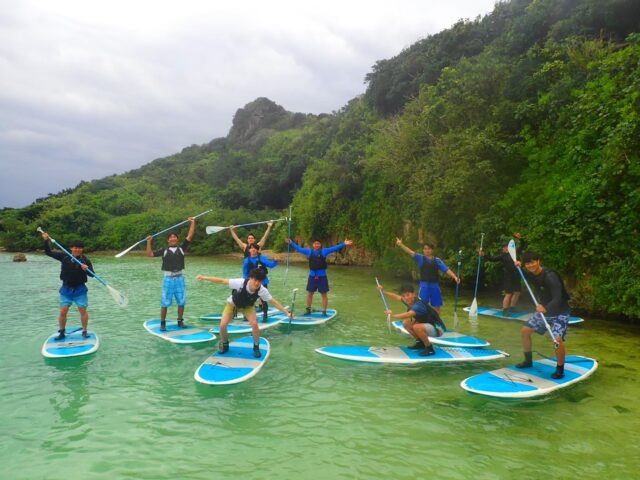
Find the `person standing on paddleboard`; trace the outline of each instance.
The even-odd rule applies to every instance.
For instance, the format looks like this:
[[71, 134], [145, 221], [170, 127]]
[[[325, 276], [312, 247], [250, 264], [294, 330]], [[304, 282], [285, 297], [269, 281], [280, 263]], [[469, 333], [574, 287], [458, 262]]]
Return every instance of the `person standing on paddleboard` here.
[[423, 247], [423, 254], [418, 254], [403, 244], [401, 238], [396, 238], [396, 245], [408, 254], [412, 256], [420, 270], [419, 297], [425, 302], [431, 305], [439, 314], [443, 303], [439, 282], [439, 278], [438, 271], [444, 272], [458, 284], [460, 280], [453, 271], [446, 266], [440, 258], [434, 257], [433, 253], [434, 245], [430, 243], [425, 243]]
[[329, 285], [326, 270], [328, 266], [325, 258], [330, 254], [353, 244], [351, 240], [345, 239], [344, 242], [331, 247], [323, 248], [320, 240], [316, 239], [312, 242], [312, 249], [300, 247], [289, 238], [285, 241], [298, 252], [308, 257], [310, 271], [306, 288], [307, 294], [306, 310], [305, 314], [311, 314], [311, 310], [314, 293], [317, 291], [321, 294], [323, 316], [327, 315]]
[[[502, 253], [495, 255], [485, 256], [484, 250], [479, 249], [479, 255], [484, 257], [485, 261], [496, 262], [501, 262], [503, 266], [503, 289], [504, 293], [503, 302], [503, 315], [508, 316], [515, 308], [521, 294], [521, 279], [517, 269], [509, 253], [508, 249], [509, 239], [506, 239], [502, 245]], [[513, 236], [519, 240], [518, 251], [525, 251], [527, 243], [522, 237], [520, 233], [514, 233]]]
[[398, 294], [384, 291], [381, 285], [378, 286], [379, 290], [391, 298], [401, 302], [407, 307], [407, 311], [399, 314], [394, 314], [390, 309], [385, 311], [385, 315], [391, 315], [393, 318], [403, 320], [403, 325], [406, 331], [410, 333], [415, 339], [415, 343], [407, 348], [414, 349], [424, 349], [418, 354], [421, 356], [430, 356], [436, 354], [428, 337], [437, 337], [442, 335], [446, 331], [446, 327], [439, 315], [437, 311], [425, 302], [416, 294], [413, 285], [408, 284], [403, 286], [398, 290]]
[[[229, 228], [231, 234], [233, 238], [239, 247], [243, 250], [244, 254], [244, 259], [251, 255], [249, 249], [251, 245], [256, 243], [255, 240], [256, 238], [254, 234], [250, 232], [247, 237], [247, 242], [245, 243], [239, 238], [235, 231], [235, 226], [231, 225]], [[264, 247], [272, 229], [274, 224], [273, 222], [267, 222], [267, 229], [261, 239], [257, 244], [260, 248], [264, 248]]]
[[89, 337], [87, 330], [89, 318], [88, 309], [88, 291], [86, 284], [89, 276], [94, 276], [86, 270], [94, 271], [93, 266], [90, 260], [83, 254], [84, 248], [84, 243], [79, 240], [73, 241], [70, 246], [71, 253], [82, 265], [75, 262], [65, 253], [52, 251], [48, 233], [43, 232], [42, 237], [44, 241], [44, 251], [46, 255], [61, 262], [61, 267], [60, 278], [63, 283], [60, 289], [59, 335], [55, 337], [55, 340], [63, 340], [65, 337], [65, 332], [68, 312], [73, 303], [75, 303], [80, 314], [82, 330], [82, 335], [85, 339]]
[[[540, 303], [536, 305], [536, 311], [521, 329], [524, 357], [524, 361], [516, 365], [519, 368], [528, 368], [532, 366], [532, 335], [534, 331], [543, 336], [547, 331], [543, 316], [544, 315], [558, 346], [555, 350], [557, 361], [556, 371], [550, 376], [555, 379], [560, 379], [564, 377], [564, 367], [566, 352], [564, 343], [570, 315], [570, 308], [569, 303], [570, 297], [559, 274], [555, 271], [541, 266], [540, 254], [532, 252], [525, 252], [521, 258], [526, 268], [525, 276], [536, 291], [536, 297]], [[518, 267], [522, 264], [517, 262]]]
[[252, 327], [252, 334], [254, 342], [253, 353], [255, 358], [259, 358], [261, 354], [259, 345], [260, 339], [260, 333], [256, 318], [255, 303], [259, 298], [264, 302], [270, 302], [277, 308], [291, 318], [292, 316], [279, 301], [272, 297], [270, 293], [263, 285], [266, 274], [264, 268], [258, 267], [249, 272], [248, 278], [225, 279], [212, 276], [197, 275], [196, 279], [200, 281], [207, 281], [218, 284], [227, 285], [234, 291], [228, 298], [225, 306], [220, 324], [220, 334], [219, 353], [225, 354], [229, 349], [227, 326], [236, 312], [243, 314]]
[[162, 257], [162, 262], [161, 269], [164, 275], [161, 299], [161, 318], [160, 331], [166, 331], [166, 319], [168, 308], [172, 305], [174, 297], [177, 305], [177, 323], [179, 327], [184, 327], [184, 322], [183, 318], [186, 301], [186, 289], [184, 276], [185, 260], [185, 255], [193, 239], [195, 231], [195, 221], [194, 217], [189, 217], [190, 227], [186, 238], [179, 247], [179, 238], [177, 234], [173, 232], [168, 235], [167, 240], [168, 247], [154, 251], [152, 250], [153, 239], [153, 235], [147, 236], [146, 252], [148, 257]]
[[[260, 254], [260, 244], [253, 243], [248, 246], [250, 255], [244, 259], [243, 270], [243, 276], [245, 279], [249, 278], [249, 272], [259, 266], [263, 268], [265, 272], [265, 277], [262, 283], [263, 287], [267, 287], [269, 283], [268, 274], [268, 268], [274, 268], [279, 265], [277, 261], [268, 259], [266, 256]], [[262, 321], [266, 322], [268, 318], [268, 302], [263, 301], [262, 300], [258, 310], [262, 312]]]

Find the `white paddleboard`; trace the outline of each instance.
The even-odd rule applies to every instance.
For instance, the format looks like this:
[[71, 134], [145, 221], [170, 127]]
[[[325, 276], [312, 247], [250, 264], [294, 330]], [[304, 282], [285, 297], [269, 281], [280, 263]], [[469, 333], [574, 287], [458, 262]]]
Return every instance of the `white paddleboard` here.
[[99, 348], [99, 339], [93, 331], [88, 330], [89, 338], [82, 337], [82, 329], [77, 327], [66, 328], [67, 332], [65, 338], [58, 341], [53, 339], [58, 336], [58, 332], [51, 335], [44, 343], [41, 351], [43, 356], [50, 358], [61, 358], [86, 355], [93, 353]]
[[451, 362], [470, 362], [500, 359], [509, 355], [505, 352], [487, 349], [470, 349], [447, 347], [434, 347], [436, 354], [429, 356], [419, 356], [420, 350], [414, 350], [407, 347], [383, 347], [361, 346], [330, 346], [315, 349], [318, 353], [336, 358], [358, 362], [404, 364]]
[[[515, 320], [524, 322], [528, 321], [534, 312], [514, 311], [510, 312], [508, 316], [504, 316], [502, 308], [496, 308], [478, 307], [478, 315], [489, 316], [496, 318], [504, 319], [509, 320]], [[569, 319], [569, 324], [575, 324], [584, 322], [584, 319], [580, 317], [575, 317], [571, 316]], [[464, 310], [468, 312], [470, 311], [470, 307], [464, 307]]]
[[204, 361], [196, 371], [194, 375], [195, 380], [203, 384], [216, 385], [225, 385], [243, 382], [257, 374], [265, 364], [270, 354], [270, 344], [265, 338], [261, 338], [259, 343], [262, 356], [256, 359], [253, 354], [253, 339], [250, 335], [229, 343], [229, 349], [226, 353], [222, 354], [216, 351]]
[[[437, 345], [467, 348], [480, 348], [490, 346], [489, 342], [479, 338], [463, 334], [453, 331], [447, 331], [438, 337], [428, 337], [430, 342]], [[411, 336], [407, 330], [403, 326], [402, 321], [398, 320], [391, 323], [400, 332], [408, 336]]]
[[205, 342], [214, 340], [216, 337], [212, 332], [190, 326], [185, 324], [185, 327], [178, 327], [176, 320], [166, 320], [166, 331], [160, 331], [160, 319], [154, 319], [144, 322], [144, 328], [151, 334], [173, 343], [184, 344]]
[[590, 358], [579, 356], [566, 356], [563, 379], [551, 379], [551, 374], [555, 371], [556, 363], [555, 359], [547, 359], [534, 361], [532, 367], [522, 369], [512, 366], [476, 375], [463, 380], [459, 386], [471, 393], [502, 398], [530, 398], [545, 395], [586, 379], [598, 369], [598, 362]]
[[[228, 334], [252, 333], [252, 329], [250, 323], [245, 320], [236, 321], [230, 322], [227, 326], [227, 330]], [[257, 323], [259, 331], [262, 331], [276, 326], [282, 322], [285, 317], [281, 316], [268, 317], [267, 322], [263, 322], [259, 316]], [[216, 334], [220, 334], [220, 326], [218, 324], [210, 330]]]
[[[319, 325], [327, 322], [334, 318], [337, 314], [336, 309], [328, 309], [325, 316], [322, 311], [313, 311], [309, 314], [300, 314], [296, 313], [294, 317], [291, 321], [291, 325], [302, 326], [308, 326]], [[280, 312], [274, 316], [281, 318], [281, 325], [289, 325], [289, 318], [281, 312]]]

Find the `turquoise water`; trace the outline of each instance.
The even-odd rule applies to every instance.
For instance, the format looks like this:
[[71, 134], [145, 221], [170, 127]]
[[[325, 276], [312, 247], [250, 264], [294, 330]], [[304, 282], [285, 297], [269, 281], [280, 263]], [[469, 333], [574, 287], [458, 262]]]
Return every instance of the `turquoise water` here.
[[[161, 276], [158, 260], [137, 256], [123, 257], [91, 256], [97, 272], [130, 298], [128, 308], [120, 309], [100, 284], [90, 280], [90, 327], [100, 336], [101, 347], [93, 356], [48, 361], [39, 354], [43, 341], [56, 330], [59, 263], [41, 255], [28, 255], [27, 263], [12, 263], [10, 254], [0, 254], [0, 297], [3, 315], [0, 342], [0, 447], [1, 479], [158, 478], [398, 479], [609, 478], [638, 478], [640, 433], [638, 328], [589, 318], [582, 326], [570, 329], [568, 353], [596, 357], [601, 367], [589, 380], [540, 400], [504, 401], [469, 395], [458, 386], [465, 377], [520, 360], [519, 323], [482, 318], [475, 327], [462, 311], [460, 331], [488, 339], [494, 347], [510, 352], [514, 358], [472, 365], [387, 366], [351, 363], [315, 354], [315, 347], [340, 344], [400, 345], [409, 343], [404, 337], [388, 332], [372, 269], [330, 267], [330, 306], [339, 310], [337, 319], [320, 327], [291, 330], [280, 327], [264, 332], [272, 346], [272, 355], [259, 375], [240, 385], [221, 387], [200, 386], [192, 377], [197, 367], [214, 349], [216, 344], [174, 345], [146, 333], [142, 321], [158, 316]], [[192, 325], [212, 325], [196, 319], [202, 314], [220, 310], [229, 292], [226, 287], [194, 281], [198, 273], [234, 278], [241, 272], [238, 259], [190, 257], [187, 263], [188, 299], [186, 317]], [[272, 271], [272, 293], [285, 304], [294, 286], [305, 292], [306, 268], [292, 265], [285, 286], [283, 265]], [[552, 355], [551, 341], [536, 336], [533, 348], [546, 355]], [[453, 299], [447, 296], [444, 317], [450, 327]], [[479, 303], [498, 305], [499, 299], [488, 296]], [[77, 311], [70, 315], [70, 324], [79, 324]], [[383, 284], [392, 288], [398, 283], [382, 277]], [[467, 305], [472, 295], [467, 292], [460, 305]]]

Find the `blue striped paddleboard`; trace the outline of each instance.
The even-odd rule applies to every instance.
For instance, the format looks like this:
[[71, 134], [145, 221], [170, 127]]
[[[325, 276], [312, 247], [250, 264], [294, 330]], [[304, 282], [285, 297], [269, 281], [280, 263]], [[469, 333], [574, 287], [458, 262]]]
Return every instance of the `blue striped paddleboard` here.
[[[252, 329], [250, 323], [247, 321], [239, 320], [235, 321], [231, 322], [227, 325], [227, 333], [232, 334], [251, 333]], [[261, 331], [274, 327], [286, 319], [286, 316], [274, 316], [268, 318], [266, 322], [263, 322], [260, 316], [257, 322], [258, 328]], [[218, 324], [210, 330], [216, 334], [220, 334], [220, 326]]]
[[244, 381], [256, 375], [261, 369], [270, 355], [270, 343], [264, 338], [260, 338], [260, 350], [263, 355], [259, 358], [253, 357], [253, 337], [249, 336], [234, 341], [229, 344], [229, 349], [226, 353], [222, 354], [216, 351], [204, 361], [196, 371], [194, 375], [195, 380], [203, 384], [216, 385], [223, 385], [239, 383]]
[[407, 347], [383, 347], [361, 346], [330, 346], [318, 348], [314, 351], [324, 355], [345, 360], [360, 362], [377, 363], [406, 364], [450, 362], [470, 362], [500, 359], [509, 355], [505, 352], [487, 349], [469, 349], [449, 347], [434, 347], [436, 354], [429, 356], [419, 356], [420, 350], [414, 350]]
[[144, 322], [144, 328], [151, 334], [173, 343], [181, 344], [185, 344], [205, 342], [214, 340], [216, 337], [212, 332], [186, 325], [183, 327], [178, 327], [176, 320], [167, 320], [166, 325], [166, 331], [160, 331], [160, 319], [154, 319]]
[[502, 398], [530, 398], [545, 395], [586, 379], [598, 369], [598, 362], [590, 358], [579, 356], [567, 356], [565, 360], [564, 375], [562, 379], [551, 379], [551, 374], [555, 371], [556, 363], [555, 359], [545, 359], [533, 362], [532, 367], [520, 369], [514, 366], [503, 368], [469, 377], [461, 382], [460, 386], [471, 393]]
[[[222, 313], [218, 312], [219, 313], [212, 313], [200, 316], [200, 320], [211, 321], [220, 321], [222, 317]], [[269, 317], [282, 312], [276, 308], [271, 305], [268, 309], [267, 313]], [[262, 312], [261, 310], [260, 312], [256, 312], [259, 318], [261, 318]], [[239, 314], [239, 318], [243, 318], [241, 314]], [[289, 307], [284, 307], [287, 308]]]
[[[291, 321], [291, 325], [302, 326], [308, 326], [319, 325], [327, 322], [334, 318], [338, 313], [335, 309], [327, 309], [327, 314], [325, 315], [320, 311], [315, 310], [308, 314], [295, 314], [294, 318]], [[280, 317], [282, 321], [281, 324], [286, 325], [289, 323], [289, 318], [280, 311], [275, 317]]]
[[[444, 346], [468, 348], [480, 348], [490, 346], [489, 342], [479, 338], [463, 334], [453, 331], [446, 331], [442, 336], [434, 337], [429, 336], [429, 341], [434, 344]], [[411, 336], [407, 330], [403, 326], [402, 321], [398, 320], [391, 323], [397, 330], [406, 335]]]
[[[478, 314], [480, 315], [489, 316], [502, 319], [511, 320], [516, 320], [524, 322], [528, 321], [533, 314], [533, 312], [511, 311], [508, 316], [504, 316], [502, 308], [496, 308], [478, 307]], [[569, 324], [575, 324], [584, 322], [584, 318], [571, 316], [569, 319]], [[470, 307], [464, 307], [464, 310], [468, 312], [470, 311]]]
[[41, 351], [43, 356], [49, 358], [61, 358], [86, 355], [93, 353], [99, 348], [99, 339], [94, 332], [88, 330], [89, 338], [82, 338], [82, 329], [77, 327], [73, 328], [67, 328], [66, 338], [58, 341], [54, 340], [58, 333], [52, 334], [44, 343]]

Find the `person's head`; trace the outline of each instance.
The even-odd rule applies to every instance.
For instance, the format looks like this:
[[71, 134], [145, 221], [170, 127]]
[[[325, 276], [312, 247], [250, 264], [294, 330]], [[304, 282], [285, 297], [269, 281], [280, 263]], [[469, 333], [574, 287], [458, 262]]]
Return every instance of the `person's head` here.
[[535, 252], [525, 252], [522, 256], [522, 262], [525, 266], [527, 270], [534, 274], [539, 274], [542, 268], [540, 263], [541, 259], [539, 254]]
[[258, 266], [249, 272], [249, 279], [248, 283], [250, 288], [253, 290], [259, 289], [266, 276], [265, 270], [262, 266]]
[[256, 243], [251, 243], [253, 244], [249, 244], [249, 252], [251, 257], [255, 257], [259, 255], [260, 251], [260, 246]]
[[314, 239], [312, 243], [312, 246], [314, 250], [318, 250], [321, 249], [322, 245], [321, 241], [317, 239]]
[[414, 303], [417, 297], [414, 286], [411, 284], [403, 284], [398, 290], [398, 294], [400, 295], [402, 300], [404, 304], [410, 305]]
[[172, 233], [169, 234], [167, 238], [167, 242], [170, 247], [174, 247], [178, 245], [179, 239], [179, 238], [177, 234], [172, 232]]
[[245, 242], [249, 245], [255, 244], [256, 242], [256, 238], [254, 234], [250, 232], [247, 236], [247, 242]]
[[81, 256], [84, 250], [84, 242], [80, 240], [75, 240], [71, 242], [70, 246], [71, 252], [73, 256]]
[[431, 243], [425, 243], [423, 246], [423, 255], [429, 257], [433, 255], [434, 245]]

